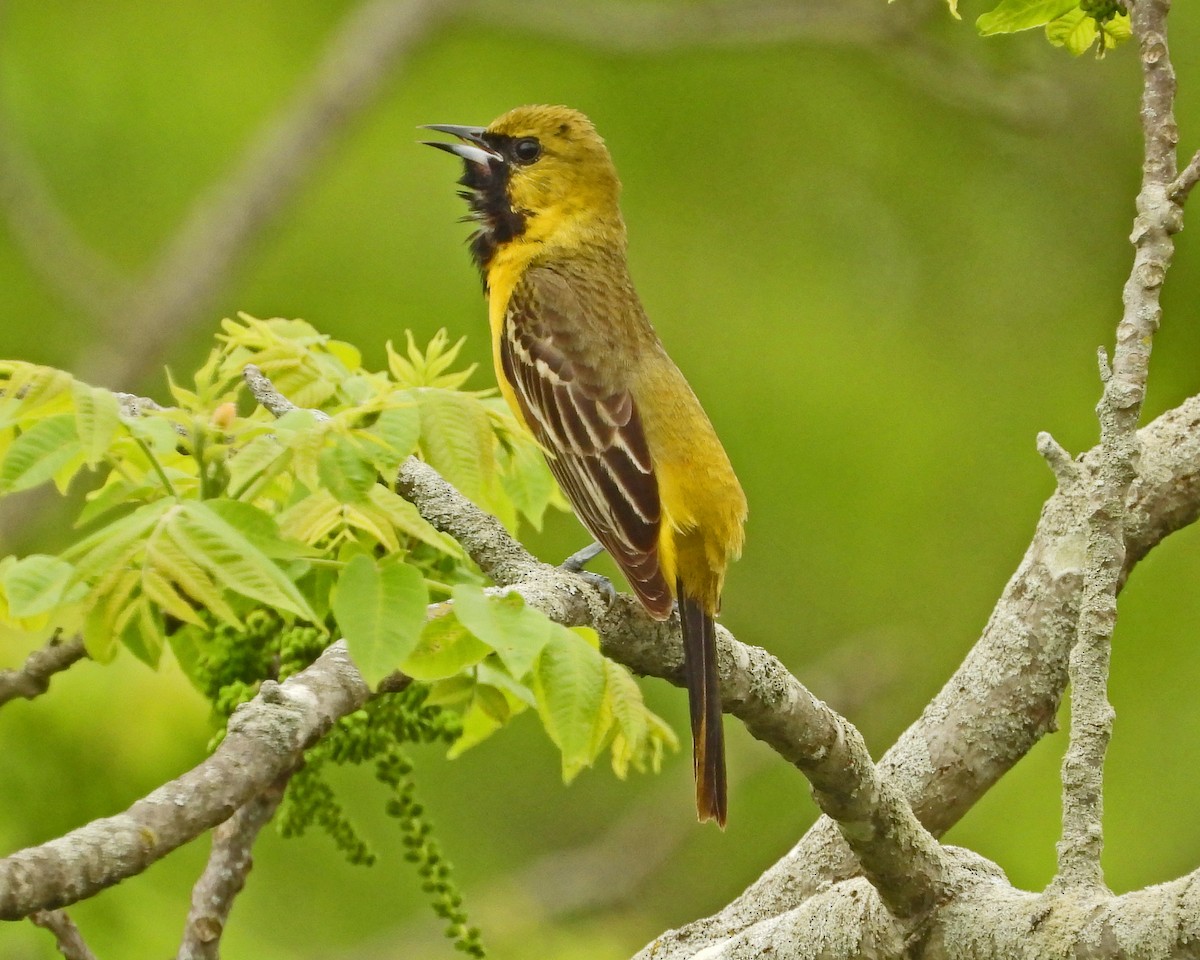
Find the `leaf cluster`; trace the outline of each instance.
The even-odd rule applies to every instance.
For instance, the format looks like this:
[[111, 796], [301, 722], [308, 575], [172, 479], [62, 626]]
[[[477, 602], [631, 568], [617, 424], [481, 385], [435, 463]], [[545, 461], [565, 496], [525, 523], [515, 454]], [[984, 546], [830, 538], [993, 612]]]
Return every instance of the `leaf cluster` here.
[[[27, 644], [56, 629], [81, 634], [92, 659], [107, 662], [122, 648], [155, 666], [168, 644], [190, 678], [224, 716], [263, 679], [310, 661], [318, 647], [343, 636], [362, 675], [373, 685], [398, 669], [431, 686], [430, 701], [462, 716], [453, 756], [476, 744], [531, 707], [561, 750], [567, 781], [608, 749], [617, 775], [658, 766], [664, 747], [676, 744], [672, 732], [646, 708], [629, 673], [599, 655], [594, 634], [559, 627], [512, 596], [493, 596], [457, 543], [434, 528], [394, 489], [398, 466], [408, 456], [421, 456], [471, 499], [515, 531], [522, 521], [538, 527], [549, 508], [565, 506], [536, 445], [494, 395], [464, 389], [472, 370], [454, 367], [461, 346], [440, 333], [422, 350], [409, 337], [402, 352], [389, 344], [387, 370], [368, 371], [355, 347], [320, 334], [305, 321], [242, 317], [224, 321], [216, 347], [188, 385], [170, 383], [174, 406], [166, 408], [83, 384], [65, 372], [14, 361], [0, 361], [0, 497], [51, 482], [63, 493], [73, 484], [91, 483], [75, 523], [82, 533], [60, 553], [0, 558], [0, 632]], [[276, 419], [246, 396], [242, 373], [249, 363], [257, 365], [298, 408]], [[306, 659], [288, 667], [280, 647], [302, 636]]]
[[[1132, 28], [1127, 4], [1121, 0], [1002, 0], [997, 6], [977, 18], [976, 25], [981, 35], [1009, 34], [1042, 27], [1051, 45], [1064, 49], [1077, 57], [1093, 47], [1101, 58], [1110, 50], [1131, 38]], [[955, 18], [959, 18], [958, 0], [947, 0], [948, 9]]]

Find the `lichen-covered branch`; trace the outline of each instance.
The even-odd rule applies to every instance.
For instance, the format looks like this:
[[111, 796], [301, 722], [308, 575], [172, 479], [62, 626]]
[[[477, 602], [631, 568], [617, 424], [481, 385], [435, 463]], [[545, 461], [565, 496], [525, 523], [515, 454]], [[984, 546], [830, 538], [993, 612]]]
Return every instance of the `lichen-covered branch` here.
[[1151, 346], [1161, 318], [1160, 291], [1174, 252], [1172, 235], [1182, 227], [1181, 210], [1169, 194], [1177, 173], [1175, 150], [1177, 134], [1173, 112], [1175, 81], [1165, 33], [1169, 0], [1137, 0], [1132, 13], [1134, 31], [1139, 47], [1143, 78], [1141, 110], [1145, 148], [1143, 176], [1132, 237], [1135, 248], [1134, 264], [1123, 292], [1124, 310], [1118, 327], [1111, 369], [1102, 354], [1100, 371], [1105, 385], [1097, 410], [1100, 423], [1100, 464], [1088, 493], [1086, 562], [1076, 642], [1068, 662], [1072, 702], [1070, 740], [1062, 765], [1063, 800], [1062, 835], [1059, 845], [1056, 884], [1105, 890], [1100, 856], [1103, 846], [1103, 775], [1105, 755], [1112, 731], [1113, 711], [1106, 695], [1112, 640], [1117, 614], [1116, 598], [1124, 565], [1126, 500], [1137, 471], [1138, 446], [1137, 427], [1145, 395]]
[[191, 904], [177, 960], [217, 960], [220, 956], [220, 941], [236, 896], [241, 892], [253, 863], [252, 849], [261, 829], [272, 819], [282, 800], [292, 771], [288, 771], [214, 830], [211, 852], [204, 870], [193, 889]]
[[266, 680], [256, 698], [233, 713], [225, 738], [212, 755], [184, 775], [163, 785], [119, 815], [96, 820], [59, 838], [0, 859], [0, 920], [20, 919], [36, 911], [61, 907], [88, 897], [142, 871], [163, 856], [225, 820], [296, 767], [304, 751], [339, 718], [363, 705], [371, 693], [350, 659], [342, 642], [330, 646], [310, 667], [281, 684]]
[[[948, 829], [1052, 727], [1067, 680], [1067, 661], [1077, 622], [1086, 542], [1084, 489], [1092, 484], [1101, 459], [1099, 447], [1078, 458], [1079, 483], [1059, 488], [1044, 505], [1029, 548], [998, 601], [981, 636], [954, 675], [881, 760], [880, 766], [904, 791], [921, 822], [937, 836]], [[1164, 538], [1200, 519], [1200, 399], [1197, 395], [1139, 430], [1140, 472], [1130, 491], [1122, 585], [1136, 564]], [[781, 860], [719, 913], [663, 935], [638, 955], [640, 960], [690, 956], [708, 944], [725, 943], [730, 936], [766, 918], [785, 914], [827, 886], [857, 873], [857, 864], [832, 821], [822, 817]]]
[[20, 668], [0, 670], [0, 706], [15, 698], [32, 699], [46, 692], [54, 675], [65, 670], [87, 656], [81, 637], [66, 639], [56, 636], [43, 647], [30, 654]]
[[77, 927], [68, 915], [63, 910], [43, 910], [32, 914], [29, 919], [32, 923], [49, 931], [55, 936], [57, 949], [66, 960], [97, 960], [87, 945]]

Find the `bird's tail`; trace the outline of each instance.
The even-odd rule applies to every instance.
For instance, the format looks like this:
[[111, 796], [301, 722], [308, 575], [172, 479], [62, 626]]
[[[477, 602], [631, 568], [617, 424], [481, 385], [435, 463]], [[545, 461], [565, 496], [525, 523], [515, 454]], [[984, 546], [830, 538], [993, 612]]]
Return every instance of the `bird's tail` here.
[[724, 829], [727, 816], [727, 793], [721, 701], [718, 677], [714, 619], [701, 602], [686, 592], [682, 582], [677, 580], [677, 592], [684, 648], [684, 673], [689, 696], [698, 818], [702, 821], [713, 819]]

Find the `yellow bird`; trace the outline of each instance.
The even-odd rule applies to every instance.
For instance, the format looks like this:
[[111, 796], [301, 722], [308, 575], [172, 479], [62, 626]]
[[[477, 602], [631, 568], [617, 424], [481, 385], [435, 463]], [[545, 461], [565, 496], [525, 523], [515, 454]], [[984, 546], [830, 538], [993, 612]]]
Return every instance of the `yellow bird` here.
[[685, 677], [689, 695], [699, 818], [725, 824], [727, 813], [725, 762], [714, 626], [727, 564], [741, 552], [747, 502], [725, 451], [693, 391], [666, 352], [646, 316], [628, 273], [626, 229], [618, 207], [620, 184], [608, 150], [587, 116], [564, 106], [526, 106], [513, 109], [485, 127], [429, 125], [462, 141], [429, 143], [464, 159], [463, 193], [477, 228], [469, 243], [488, 298], [495, 367], [500, 389], [513, 411], [543, 446], [551, 469], [585, 527], [613, 557], [646, 610], [656, 619], [667, 619], [678, 601], [683, 636]]

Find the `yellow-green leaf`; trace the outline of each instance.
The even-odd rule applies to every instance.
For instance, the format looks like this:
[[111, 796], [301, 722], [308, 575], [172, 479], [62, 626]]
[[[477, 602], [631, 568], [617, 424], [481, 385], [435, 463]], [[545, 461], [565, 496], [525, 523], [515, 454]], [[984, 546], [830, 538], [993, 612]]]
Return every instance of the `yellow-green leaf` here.
[[455, 615], [476, 637], [494, 650], [514, 678], [521, 679], [529, 672], [542, 649], [562, 629], [538, 611], [528, 608], [519, 594], [513, 593], [497, 596], [486, 596], [479, 587], [459, 583], [452, 591]]
[[539, 655], [533, 675], [533, 689], [538, 701], [538, 711], [548, 735], [561, 751], [563, 782], [570, 782], [582, 769], [591, 765], [604, 743], [612, 716], [605, 708], [606, 671], [604, 658], [579, 636], [564, 628], [560, 628]]
[[366, 680], [372, 686], [397, 669], [416, 646], [425, 617], [428, 595], [421, 572], [416, 568], [396, 560], [376, 561], [364, 554], [351, 559], [339, 578], [332, 606], [334, 617], [347, 643], [351, 656]]
[[109, 391], [75, 382], [73, 388], [76, 410], [77, 431], [83, 454], [89, 466], [95, 465], [103, 459], [114, 439], [121, 424], [119, 405], [115, 396]]
[[18, 619], [38, 615], [79, 599], [86, 593], [86, 586], [77, 582], [72, 583], [76, 569], [66, 561], [54, 556], [35, 554], [23, 558], [6, 566], [2, 581], [10, 616]]
[[50, 479], [58, 469], [79, 452], [79, 443], [74, 415], [60, 414], [34, 423], [11, 443], [0, 465], [0, 494], [19, 491], [36, 486]]
[[981, 35], [991, 35], [1017, 32], [1042, 26], [1059, 17], [1076, 6], [1079, 0], [1003, 0], [996, 7], [980, 16], [975, 23]]
[[209, 572], [230, 591], [296, 614], [313, 623], [317, 618], [302, 595], [279, 567], [243, 534], [202, 502], [190, 501], [176, 506], [171, 522], [171, 537], [189, 557]]
[[431, 681], [450, 677], [482, 661], [492, 650], [476, 638], [460, 624], [451, 611], [427, 621], [422, 630], [416, 647], [400, 665], [400, 669], [415, 680]]

